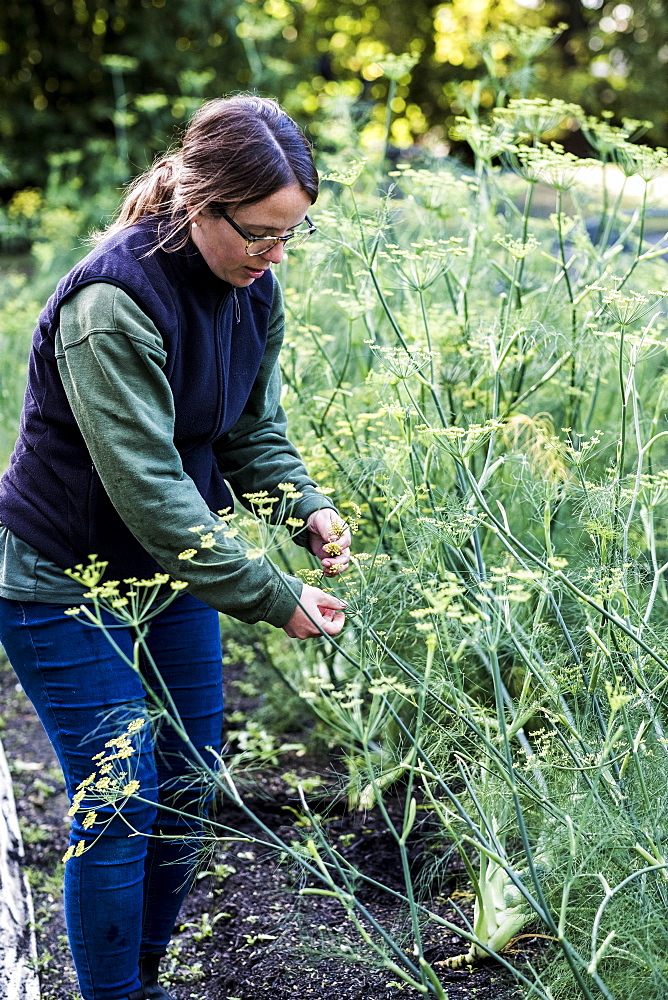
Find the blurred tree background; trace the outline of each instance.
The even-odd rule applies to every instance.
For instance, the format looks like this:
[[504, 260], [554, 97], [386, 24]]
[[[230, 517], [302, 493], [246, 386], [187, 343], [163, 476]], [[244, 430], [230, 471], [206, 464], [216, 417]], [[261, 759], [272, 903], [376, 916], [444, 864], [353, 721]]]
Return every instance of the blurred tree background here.
[[[0, 11], [0, 134], [2, 138], [1, 184], [6, 198], [25, 187], [43, 188], [56, 167], [59, 179], [75, 176], [85, 192], [108, 182], [110, 161], [118, 183], [143, 169], [171, 141], [201, 100], [245, 89], [276, 96], [307, 129], [321, 150], [345, 147], [345, 136], [332, 134], [332, 110], [341, 107], [368, 145], [383, 140], [388, 91], [391, 87], [391, 146], [444, 149], [455, 115], [471, 104], [484, 108], [504, 101], [493, 78], [500, 76], [510, 97], [528, 92], [577, 101], [592, 115], [608, 110], [614, 123], [626, 117], [654, 122], [645, 142], [668, 145], [668, 26], [665, 0], [553, 0], [447, 0], [374, 0], [245, 0], [5, 0]], [[523, 26], [545, 27], [546, 49], [551, 27], [559, 37], [532, 71], [525, 45], [536, 46], [536, 37], [522, 34]], [[579, 134], [566, 139], [574, 150], [587, 151]], [[392, 54], [406, 56], [399, 63], [386, 60]]]

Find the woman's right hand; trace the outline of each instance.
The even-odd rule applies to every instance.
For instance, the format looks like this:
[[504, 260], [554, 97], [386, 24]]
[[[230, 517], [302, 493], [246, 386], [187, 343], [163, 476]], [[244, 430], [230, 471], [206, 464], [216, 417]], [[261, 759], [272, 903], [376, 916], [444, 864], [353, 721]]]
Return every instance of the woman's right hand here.
[[304, 639], [321, 635], [320, 629], [330, 636], [337, 636], [341, 631], [346, 621], [342, 609], [346, 606], [344, 602], [332, 595], [324, 592], [320, 588], [304, 585], [299, 604], [287, 624], [283, 628], [290, 638]]

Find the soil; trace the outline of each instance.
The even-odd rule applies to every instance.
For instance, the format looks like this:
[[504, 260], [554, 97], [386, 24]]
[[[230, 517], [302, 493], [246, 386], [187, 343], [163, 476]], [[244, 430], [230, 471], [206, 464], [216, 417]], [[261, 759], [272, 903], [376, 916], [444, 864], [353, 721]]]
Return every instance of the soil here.
[[[318, 997], [322, 1000], [413, 1000], [422, 994], [373, 960], [338, 902], [330, 897], [298, 894], [308, 883], [279, 852], [245, 840], [227, 841], [199, 876], [184, 905], [160, 979], [178, 1000], [292, 1000], [296, 997]], [[42, 728], [5, 659], [0, 660], [0, 690], [3, 708], [2, 737], [11, 770], [34, 902], [39, 971], [43, 1000], [80, 1000], [67, 942], [61, 898], [62, 856], [68, 841], [67, 801], [58, 764]], [[323, 796], [323, 789], [337, 781], [331, 762], [297, 757], [281, 761], [281, 773], [290, 767], [301, 779], [316, 776], [326, 783], [317, 790], [321, 801], [309, 801], [315, 813], [321, 809], [329, 834], [341, 852], [369, 876], [400, 892], [404, 888], [397, 846], [377, 810], [364, 814], [347, 812], [344, 804]], [[458, 936], [436, 928], [425, 941], [426, 956], [437, 971], [450, 1000], [514, 1000], [522, 995], [504, 969], [492, 961], [452, 971], [441, 963], [467, 949]], [[288, 843], [303, 842], [304, 820], [297, 793], [271, 768], [259, 777], [251, 794], [243, 797], [265, 824]], [[449, 900], [453, 897], [470, 918], [471, 898], [460, 863], [443, 849], [440, 893], [429, 905], [456, 924], [459, 920]], [[359, 895], [375, 919], [400, 939], [410, 955], [410, 931], [406, 915], [392, 896], [372, 886], [360, 886]], [[228, 799], [219, 808], [221, 821], [250, 838], [258, 835], [257, 827]], [[436, 848], [411, 860], [415, 872], [432, 860]], [[239, 691], [232, 685], [227, 692], [230, 713], [239, 705]], [[398, 811], [402, 804], [397, 800], [389, 805]]]

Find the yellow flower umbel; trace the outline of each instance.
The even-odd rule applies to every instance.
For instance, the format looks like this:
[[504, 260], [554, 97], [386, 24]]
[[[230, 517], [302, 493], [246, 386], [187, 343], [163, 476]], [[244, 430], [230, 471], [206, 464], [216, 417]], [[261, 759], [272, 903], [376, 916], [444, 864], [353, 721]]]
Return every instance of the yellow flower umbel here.
[[[67, 815], [71, 818], [81, 812], [85, 813], [80, 826], [85, 830], [91, 830], [98, 825], [97, 836], [101, 835], [113, 816], [106, 820], [105, 826], [100, 826], [96, 806], [112, 804], [116, 810], [120, 810], [126, 800], [140, 791], [140, 782], [136, 779], [129, 777], [124, 761], [129, 760], [137, 751], [131, 739], [146, 726], [146, 718], [136, 718], [129, 723], [123, 733], [108, 740], [103, 750], [94, 755], [92, 759], [97, 768], [79, 783], [72, 800], [72, 804]], [[82, 839], [69, 846], [62, 859], [64, 863], [84, 853], [95, 841], [90, 843]]]
[[[89, 603], [65, 610], [64, 614], [86, 618], [90, 624], [102, 626], [101, 609], [107, 610], [123, 623], [137, 627], [147, 618], [165, 609], [187, 585], [185, 581], [171, 580], [168, 574], [159, 572], [149, 579], [127, 578], [122, 581], [126, 589], [121, 592], [121, 580], [102, 580], [108, 563], [97, 559], [97, 555], [91, 555], [87, 566], [78, 563], [73, 569], [65, 569], [65, 574], [86, 589], [82, 595], [84, 601], [92, 603], [92, 609]], [[190, 558], [183, 552], [178, 558]], [[194, 555], [197, 550], [191, 550]]]
[[[241, 545], [241, 549], [235, 548], [231, 550], [232, 559], [244, 554], [246, 559], [261, 561], [279, 549], [285, 541], [285, 534], [281, 531], [283, 524], [293, 533], [304, 529], [304, 520], [293, 515], [295, 502], [303, 497], [292, 482], [280, 482], [276, 489], [277, 495], [272, 495], [266, 490], [244, 493], [241, 500], [251, 515], [239, 516], [228, 508], [218, 511], [220, 521], [212, 525], [197, 524], [188, 530], [197, 537], [197, 544], [182, 551], [178, 558], [195, 562], [203, 550], [211, 550], [207, 557], [207, 565], [223, 565], [230, 559], [230, 548], [226, 543], [236, 539]], [[344, 524], [338, 536], [346, 529]], [[221, 557], [216, 562], [215, 556]]]

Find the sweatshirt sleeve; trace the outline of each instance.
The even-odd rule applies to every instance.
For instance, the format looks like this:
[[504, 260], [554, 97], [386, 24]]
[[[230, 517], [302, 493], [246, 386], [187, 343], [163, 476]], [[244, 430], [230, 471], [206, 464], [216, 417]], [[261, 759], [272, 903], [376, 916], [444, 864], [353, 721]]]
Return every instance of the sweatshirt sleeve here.
[[163, 370], [166, 358], [159, 331], [128, 294], [111, 284], [97, 283], [81, 289], [63, 304], [56, 341], [58, 368], [71, 407], [103, 485], [120, 516], [138, 540], [168, 574], [189, 584], [190, 592], [218, 610], [249, 623], [264, 620], [278, 627], [286, 624], [296, 607], [303, 584], [267, 562], [247, 559], [245, 547], [235, 539], [226, 539], [217, 531], [217, 551], [200, 549], [196, 561], [179, 560], [179, 553], [193, 546], [192, 526], [198, 525], [213, 531], [221, 522], [209, 509], [190, 477], [185, 474], [174, 440], [174, 400]]
[[[240, 502], [251, 509], [243, 494], [265, 490], [275, 497], [279, 483], [291, 483], [301, 495], [283, 514], [283, 520], [288, 516], [305, 521], [311, 513], [322, 508], [334, 508], [334, 504], [318, 490], [315, 481], [309, 476], [299, 453], [287, 436], [287, 418], [281, 403], [281, 375], [279, 363], [279, 353], [283, 342], [285, 319], [282, 293], [278, 281], [274, 278], [274, 297], [270, 316], [267, 344], [259, 372], [244, 410], [234, 427], [214, 444], [214, 448], [218, 464]], [[291, 536], [296, 543], [306, 545], [307, 532], [303, 530]]]

